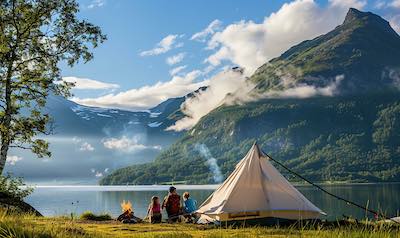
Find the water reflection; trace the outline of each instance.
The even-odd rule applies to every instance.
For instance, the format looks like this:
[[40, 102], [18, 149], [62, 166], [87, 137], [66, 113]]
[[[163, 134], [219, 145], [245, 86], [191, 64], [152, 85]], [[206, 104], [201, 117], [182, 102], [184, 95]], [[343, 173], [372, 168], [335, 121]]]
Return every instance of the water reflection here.
[[[90, 188], [65, 188], [61, 187], [41, 188], [37, 188], [33, 194], [26, 200], [46, 216], [67, 215], [71, 213], [78, 214], [88, 210], [98, 213], [106, 212], [116, 216], [121, 213], [120, 204], [122, 200], [128, 200], [132, 202], [136, 215], [142, 217], [146, 216], [146, 210], [152, 196], [158, 196], [162, 199], [167, 193], [166, 187], [159, 187], [155, 186], [148, 189], [129, 187], [129, 189], [120, 189], [125, 191], [114, 191], [119, 189], [115, 188], [111, 189], [94, 187]], [[373, 209], [378, 209], [388, 215], [394, 216], [399, 214], [400, 204], [400, 184], [365, 184], [361, 185], [328, 185], [322, 186], [327, 190], [342, 197]], [[323, 193], [313, 187], [307, 186], [299, 186], [298, 189], [312, 202], [328, 214], [327, 219], [333, 219], [340, 218], [344, 215], [361, 219], [368, 215], [369, 218], [374, 218], [362, 210], [347, 204]], [[213, 191], [212, 189], [188, 189], [186, 188], [177, 191], [181, 194], [185, 191], [189, 191], [193, 197], [200, 203], [206, 199]], [[127, 190], [140, 190], [138, 191], [126, 191]], [[245, 193], [244, 196], [250, 196]]]

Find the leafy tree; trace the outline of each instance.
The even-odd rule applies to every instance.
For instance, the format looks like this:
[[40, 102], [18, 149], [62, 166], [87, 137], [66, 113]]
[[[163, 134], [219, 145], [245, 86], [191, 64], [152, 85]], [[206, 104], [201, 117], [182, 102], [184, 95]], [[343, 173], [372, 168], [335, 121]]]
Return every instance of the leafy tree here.
[[28, 186], [23, 182], [22, 178], [14, 178], [9, 175], [3, 176], [0, 175], [0, 195], [3, 194], [10, 196], [14, 198], [19, 199], [21, 200], [29, 195], [33, 192], [33, 188]]
[[51, 118], [41, 110], [45, 105], [47, 97], [51, 94], [66, 96], [70, 95], [69, 90], [72, 85], [62, 81], [58, 64], [64, 61], [71, 67], [81, 60], [86, 62], [92, 59], [93, 55], [90, 50], [91, 47], [97, 47], [98, 43], [102, 43], [106, 38], [98, 27], [86, 21], [77, 18], [79, 7], [75, 0], [1, 0], [0, 5], [0, 135], [1, 139], [0, 158], [0, 175], [4, 169], [9, 149], [13, 147], [29, 149], [39, 157], [51, 156], [48, 147], [48, 143], [42, 139], [38, 139], [37, 135], [50, 133], [52, 128], [49, 124]]

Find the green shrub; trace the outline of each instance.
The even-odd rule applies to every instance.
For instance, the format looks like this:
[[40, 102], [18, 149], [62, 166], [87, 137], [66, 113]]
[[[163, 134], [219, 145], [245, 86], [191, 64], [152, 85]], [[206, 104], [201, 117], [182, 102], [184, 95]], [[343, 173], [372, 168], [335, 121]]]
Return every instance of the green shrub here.
[[93, 213], [90, 211], [85, 211], [84, 214], [83, 212], [79, 218], [83, 220], [99, 221], [103, 221], [112, 220], [112, 217], [108, 214], [103, 214], [97, 215]]
[[33, 188], [28, 186], [24, 183], [22, 178], [14, 178], [9, 174], [5, 176], [0, 175], [0, 193], [6, 194], [7, 195], [21, 200], [29, 195], [33, 192]]

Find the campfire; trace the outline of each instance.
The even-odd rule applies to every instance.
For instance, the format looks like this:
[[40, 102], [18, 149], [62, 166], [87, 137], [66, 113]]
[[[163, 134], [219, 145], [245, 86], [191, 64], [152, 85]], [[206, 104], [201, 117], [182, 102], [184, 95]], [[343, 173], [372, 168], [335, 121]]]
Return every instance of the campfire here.
[[137, 223], [142, 221], [143, 220], [139, 218], [134, 216], [134, 211], [132, 207], [132, 203], [129, 201], [127, 201], [123, 200], [121, 204], [122, 214], [116, 219], [124, 223]]

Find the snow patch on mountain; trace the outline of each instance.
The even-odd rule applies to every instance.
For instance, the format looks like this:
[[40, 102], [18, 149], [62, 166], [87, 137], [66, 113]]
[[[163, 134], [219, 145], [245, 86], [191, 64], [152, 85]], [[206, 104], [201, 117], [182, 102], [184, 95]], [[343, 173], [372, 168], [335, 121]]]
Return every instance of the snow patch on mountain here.
[[151, 122], [153, 123], [149, 123], [148, 126], [152, 128], [158, 127], [164, 122]]

